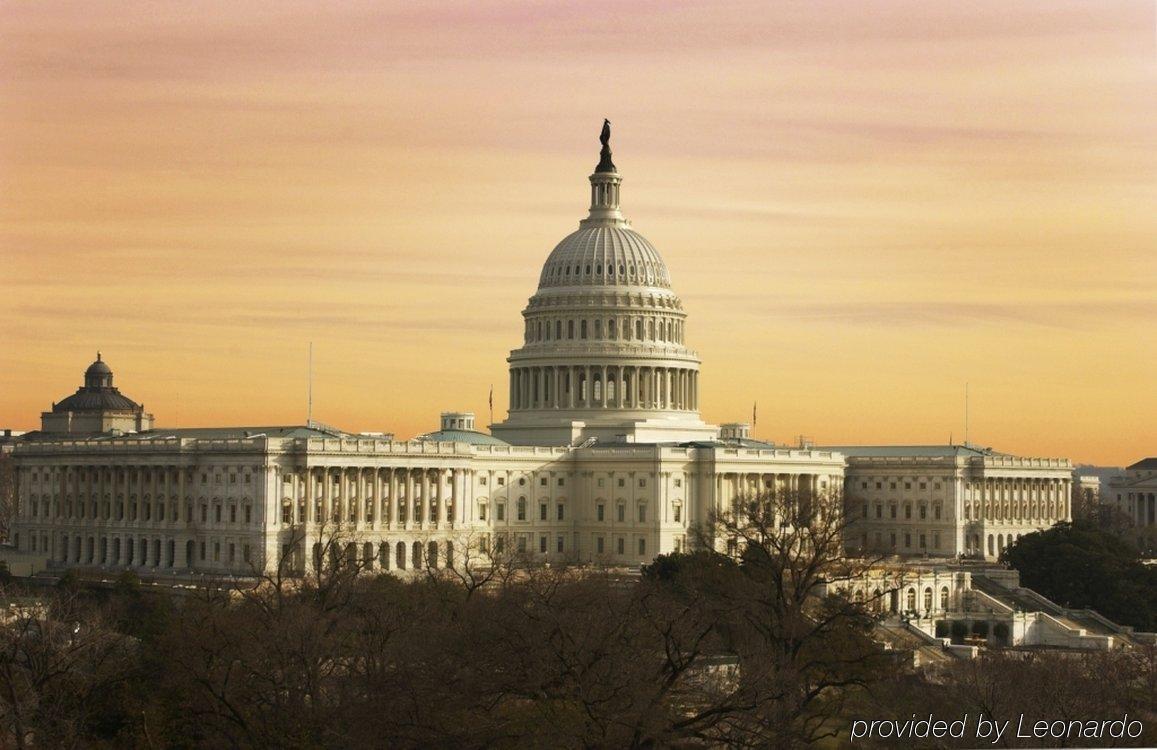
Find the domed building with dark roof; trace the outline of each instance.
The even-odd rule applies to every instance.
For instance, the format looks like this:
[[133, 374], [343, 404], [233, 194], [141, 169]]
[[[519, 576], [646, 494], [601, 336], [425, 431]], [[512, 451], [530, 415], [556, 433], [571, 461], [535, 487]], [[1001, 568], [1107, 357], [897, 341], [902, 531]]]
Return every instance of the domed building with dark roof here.
[[41, 432], [52, 434], [93, 434], [142, 432], [152, 429], [154, 419], [152, 414], [146, 412], [144, 407], [121, 393], [113, 384], [113, 371], [98, 352], [97, 358], [85, 371], [84, 384], [73, 394], [53, 404], [51, 410], [41, 413]]

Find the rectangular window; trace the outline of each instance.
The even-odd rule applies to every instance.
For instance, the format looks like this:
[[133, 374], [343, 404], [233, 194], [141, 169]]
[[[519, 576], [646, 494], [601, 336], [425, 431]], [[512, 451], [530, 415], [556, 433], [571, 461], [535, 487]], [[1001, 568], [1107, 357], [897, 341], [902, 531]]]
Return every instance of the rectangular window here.
[[620, 504], [617, 509], [617, 519], [620, 523], [625, 521], [625, 505]]
[[678, 488], [683, 486], [682, 485], [682, 479], [678, 477], [674, 479], [674, 486]]
[[904, 535], [904, 546], [906, 549], [911, 548], [911, 535], [907, 531]]
[[920, 548], [924, 550], [927, 546], [926, 541], [926, 534], [921, 533], [920, 536]]
[[497, 507], [497, 520], [501, 521], [505, 521], [505, 507], [504, 503], [498, 503], [496, 507]]
[[500, 486], [504, 486], [505, 482], [505, 478], [501, 476], [497, 477], [497, 484]]
[[547, 520], [547, 503], [540, 503], [540, 520], [544, 521]]
[[556, 552], [560, 554], [564, 552], [564, 536], [556, 536]]
[[546, 553], [547, 549], [547, 537], [543, 534], [539, 539], [539, 549], [540, 553]]
[[896, 541], [897, 541], [895, 532], [890, 532], [890, 545], [892, 549], [896, 549]]
[[251, 523], [252, 511], [251, 506], [246, 505], [244, 510], [246, 511], [244, 516], [246, 525], [247, 524]]
[[237, 510], [235, 505], [230, 505], [230, 523], [236, 523], [236, 515], [237, 517], [236, 510]]
[[641, 557], [646, 554], [646, 540], [643, 538], [638, 538], [638, 553]]
[[640, 478], [638, 484], [639, 487], [641, 488], [646, 486], [646, 479], [642, 478]]
[[940, 549], [940, 532], [934, 532], [933, 539], [933, 543], [934, 549]]
[[565, 512], [563, 504], [557, 504], [557, 520], [561, 521], [565, 520]]
[[625, 479], [623, 478], [619, 478], [617, 484], [618, 487], [625, 487]]
[[598, 478], [597, 481], [597, 486], [601, 488], [604, 487], [604, 478]]
[[484, 503], [479, 506], [479, 520], [485, 521], [487, 517], [487, 507]]
[[527, 547], [525, 535], [519, 535], [517, 539], [517, 548], [518, 552], [526, 552], [526, 547]]
[[548, 482], [548, 481], [547, 477], [541, 477], [540, 480], [540, 485], [543, 486], [547, 486]]
[[642, 523], [646, 521], [646, 506], [641, 503], [638, 507], [638, 522]]
[[625, 541], [623, 537], [620, 537], [616, 539], [617, 545], [617, 553], [622, 556], [625, 552]]
[[243, 558], [244, 562], [249, 563], [251, 560], [251, 556], [250, 545], [246, 544], [243, 548]]
[[596, 506], [597, 520], [601, 522], [605, 520], [604, 519], [605, 505], [600, 503]]
[[882, 518], [882, 505], [877, 503], [876, 508], [876, 518], [878, 519]]
[[596, 549], [598, 554], [603, 554], [605, 550], [605, 542], [604, 538], [600, 536], [596, 538]]
[[560, 477], [557, 482], [557, 485], [560, 487], [564, 486], [564, 478]]

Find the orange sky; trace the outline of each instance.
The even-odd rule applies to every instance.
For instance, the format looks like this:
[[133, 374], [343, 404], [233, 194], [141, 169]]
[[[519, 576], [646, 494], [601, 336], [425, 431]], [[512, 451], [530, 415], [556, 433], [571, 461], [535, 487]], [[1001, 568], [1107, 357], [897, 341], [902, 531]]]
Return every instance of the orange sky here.
[[1006, 451], [1120, 465], [1157, 452], [1157, 59], [1153, 0], [906, 2], [293, 3], [3, 3], [0, 20], [0, 426], [35, 428], [40, 411], [74, 390], [98, 346], [116, 371], [117, 385], [171, 426], [299, 422], [305, 414], [307, 344], [315, 341], [315, 417], [348, 429], [412, 434], [434, 428], [441, 409], [472, 409], [484, 417], [491, 382], [498, 419], [506, 413], [505, 355], [521, 341], [520, 312], [549, 250], [584, 216], [602, 117], [613, 120], [615, 160], [624, 176], [624, 211], [663, 254], [689, 315], [688, 341], [703, 357], [701, 404], [711, 422], [745, 419], [759, 400], [758, 436], [787, 442], [802, 433], [824, 442], [940, 442], [963, 435], [963, 384], [970, 381], [972, 439]]

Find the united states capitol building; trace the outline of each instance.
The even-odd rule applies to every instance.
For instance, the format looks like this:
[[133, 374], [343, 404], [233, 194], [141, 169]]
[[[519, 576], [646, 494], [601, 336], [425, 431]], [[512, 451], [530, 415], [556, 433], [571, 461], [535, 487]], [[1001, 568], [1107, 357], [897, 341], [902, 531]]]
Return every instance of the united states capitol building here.
[[18, 551], [52, 568], [131, 569], [162, 576], [245, 575], [276, 568], [282, 561], [302, 571], [329, 539], [340, 538], [343, 552], [373, 570], [399, 571], [456, 564], [474, 551], [501, 547], [543, 561], [631, 566], [695, 545], [697, 527], [741, 497], [778, 492], [839, 504], [850, 516], [847, 547], [906, 558], [993, 559], [1015, 538], [1070, 517], [1072, 467], [1067, 459], [1018, 457], [967, 446], [895, 446], [785, 447], [754, 439], [747, 424], [711, 425], [700, 418], [700, 364], [684, 309], [661, 255], [620, 212], [621, 182], [604, 132], [602, 155], [590, 180], [590, 214], [548, 254], [523, 315], [523, 341], [509, 356], [509, 412], [505, 419], [481, 431], [471, 413], [445, 412], [438, 430], [407, 440], [349, 433], [320, 424], [170, 429], [116, 387], [112, 369], [100, 355], [84, 373], [84, 385], [42, 414], [41, 430], [21, 436], [13, 450], [18, 480], [18, 512], [9, 538]]

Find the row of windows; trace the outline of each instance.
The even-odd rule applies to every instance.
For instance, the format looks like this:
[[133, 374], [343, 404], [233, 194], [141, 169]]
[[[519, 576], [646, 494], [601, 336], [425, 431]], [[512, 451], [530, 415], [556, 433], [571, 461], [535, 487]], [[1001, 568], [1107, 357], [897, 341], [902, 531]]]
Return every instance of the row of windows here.
[[552, 265], [548, 272], [547, 277], [556, 281], [573, 278], [577, 279], [583, 276], [603, 276], [605, 270], [607, 278], [613, 278], [617, 276], [653, 283], [659, 268], [655, 264], [647, 263], [640, 263], [637, 268], [635, 263], [609, 263], [595, 262], [597, 263]]
[[1017, 500], [1010, 502], [1006, 501], [1002, 504], [985, 501], [982, 508], [980, 501], [968, 502], [964, 503], [964, 520], [981, 520], [983, 511], [983, 519], [988, 520], [998, 520], [1024, 518], [1038, 520], [1057, 518], [1066, 516], [1066, 506], [1065, 502], [1047, 501], [1041, 500], [1039, 504], [1035, 501], [1030, 502]]
[[[525, 498], [519, 498], [516, 504], [516, 521], [526, 521], [528, 506]], [[506, 505], [504, 501], [496, 501], [495, 506], [495, 520], [500, 521], [506, 521]], [[647, 519], [647, 503], [643, 502], [637, 504], [637, 521], [644, 524]], [[616, 518], [618, 522], [625, 522], [626, 516], [626, 503], [617, 503], [616, 508]], [[673, 521], [677, 523], [682, 521], [682, 508], [681, 503], [675, 502], [672, 507]], [[596, 508], [596, 520], [602, 522], [606, 520], [606, 503], [597, 503]], [[542, 501], [539, 505], [539, 521], [548, 521], [548, 504]], [[556, 506], [555, 521], [565, 521], [565, 504], [557, 503]], [[484, 521], [488, 520], [488, 503], [479, 503], [479, 520]]]
[[[501, 475], [495, 476], [496, 486], [505, 486], [506, 482], [506, 478]], [[488, 483], [488, 479], [486, 475], [480, 475], [478, 478], [478, 484], [485, 487]], [[647, 485], [647, 478], [637, 478], [637, 486], [644, 489]], [[597, 487], [604, 488], [606, 478], [599, 476], [596, 480]], [[626, 486], [626, 479], [621, 477], [616, 479], [618, 487], [622, 488]], [[548, 477], [540, 477], [539, 484], [544, 487], [548, 486]], [[682, 478], [674, 478], [674, 487], [682, 487]], [[518, 486], [525, 486], [527, 481], [526, 477], [519, 477], [518, 482]], [[564, 478], [560, 477], [557, 480], [557, 486], [561, 487], [565, 486]]]
[[[47, 499], [39, 501], [30, 501], [31, 518], [50, 518], [108, 520], [124, 521], [126, 517], [130, 521], [165, 521], [167, 516], [172, 522], [180, 522], [177, 503], [166, 504], [162, 502], [152, 503], [119, 502], [114, 504], [109, 501], [86, 503], [82, 501], [51, 502]], [[239, 507], [244, 524], [251, 524], [253, 518], [252, 505], [246, 504], [241, 506], [231, 504], [227, 506], [229, 523], [238, 523]], [[216, 523], [222, 523], [225, 506], [218, 503], [213, 505], [213, 518]], [[209, 517], [209, 504], [203, 502], [200, 506], [200, 521], [207, 524]], [[194, 506], [187, 503], [185, 521], [193, 523]]]
[[[928, 545], [929, 537], [927, 533], [919, 533], [916, 539], [918, 546], [913, 548], [913, 532], [902, 532], [902, 538], [903, 544], [902, 549], [908, 550], [917, 549], [924, 550], [929, 549]], [[897, 543], [901, 538], [896, 531], [891, 531], [888, 536], [888, 548], [895, 550], [900, 548]], [[932, 545], [931, 549], [935, 551], [941, 549], [941, 532], [933, 532], [931, 536]], [[884, 538], [882, 532], [878, 531], [873, 535], [874, 549], [883, 549]], [[869, 536], [866, 532], [861, 534], [860, 544], [863, 549], [869, 549]]]
[[[926, 503], [918, 503], [918, 515], [920, 520], [926, 520], [928, 515], [928, 508]], [[940, 520], [942, 516], [942, 505], [938, 502], [933, 504], [933, 516], [935, 520]], [[912, 503], [904, 503], [904, 518], [910, 520], [913, 516], [913, 507]], [[890, 519], [897, 519], [898, 505], [892, 502], [889, 506]], [[883, 518], [883, 503], [875, 503], [875, 518], [879, 519]], [[865, 502], [862, 506], [861, 516], [865, 519], [869, 517], [869, 503]]]
[[636, 318], [632, 327], [630, 320], [596, 318], [592, 320], [582, 319], [562, 319], [526, 321], [525, 342], [548, 342], [554, 340], [591, 340], [658, 341], [682, 343], [684, 335], [684, 321], [669, 318]]
[[[417, 498], [412, 506], [413, 516], [411, 520], [410, 513], [411, 508], [406, 499], [402, 497], [397, 500], [397, 519], [399, 523], [413, 522], [418, 523], [454, 520], [454, 499], [449, 499], [440, 507], [437, 497], [431, 498], [428, 503], [423, 503]], [[375, 503], [367, 502], [360, 507], [355, 501], [344, 506], [340, 503], [335, 503], [331, 509], [330, 520], [334, 523], [341, 523], [344, 517], [350, 524], [356, 524], [363, 508], [365, 523], [373, 523], [375, 518]], [[290, 499], [286, 498], [282, 500], [281, 521], [283, 525], [307, 522], [305, 499], [299, 499], [296, 508], [296, 519], [294, 515], [294, 505]], [[319, 521], [325, 518], [322, 500], [317, 498], [314, 507], [314, 519]], [[388, 499], [383, 499], [382, 516], [384, 520], [389, 520], [392, 509]]]
[[[905, 490], [913, 490], [913, 482], [906, 480], [903, 484]], [[895, 481], [888, 482], [890, 490], [897, 490], [899, 482]], [[917, 483], [920, 490], [926, 490], [929, 483], [921, 481]], [[883, 481], [874, 481], [874, 488], [878, 490], [883, 489]], [[869, 489], [870, 482], [861, 480], [861, 489]], [[941, 482], [937, 481], [933, 483], [933, 489], [937, 490], [941, 490]]]
[[[114, 472], [107, 470], [95, 470], [88, 471], [81, 469], [70, 472], [66, 483], [75, 487], [84, 482], [116, 482], [134, 485], [138, 483], [138, 478], [144, 479], [146, 470], [139, 471], [118, 469]], [[224, 476], [228, 484], [237, 484], [239, 476], [243, 484], [251, 484], [253, 475], [246, 471], [240, 474], [233, 472], [225, 474], [213, 473], [213, 483], [222, 484]], [[177, 471], [160, 470], [153, 477], [158, 485], [177, 484], [178, 476]], [[31, 473], [31, 482], [36, 483], [42, 480], [48, 482], [54, 479], [50, 470], [44, 469], [43, 474], [35, 468]], [[210, 473], [200, 471], [200, 484], [208, 484]], [[189, 470], [186, 477], [191, 481], [196, 475], [193, 470]]]
[[[529, 551], [529, 535], [520, 534], [515, 537], [514, 542], [516, 552], [525, 553]], [[614, 545], [614, 553], [618, 555], [625, 555], [627, 538], [622, 536], [613, 537]], [[604, 555], [608, 553], [606, 537], [600, 535], [595, 538], [595, 554]], [[638, 537], [635, 544], [637, 555], [642, 556], [647, 555], [647, 540], [643, 537]], [[545, 555], [548, 551], [548, 543], [549, 537], [545, 535], [538, 535], [538, 552]], [[505, 551], [506, 535], [497, 535], [494, 541], [495, 552], [500, 553]], [[562, 553], [566, 551], [565, 537], [560, 535], [555, 537], [555, 553]], [[483, 551], [488, 552], [488, 538], [484, 537], [482, 541]], [[677, 540], [677, 551], [681, 551], [682, 547], [681, 540]]]

